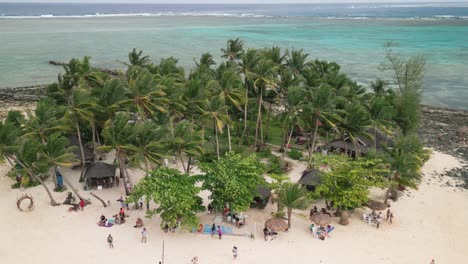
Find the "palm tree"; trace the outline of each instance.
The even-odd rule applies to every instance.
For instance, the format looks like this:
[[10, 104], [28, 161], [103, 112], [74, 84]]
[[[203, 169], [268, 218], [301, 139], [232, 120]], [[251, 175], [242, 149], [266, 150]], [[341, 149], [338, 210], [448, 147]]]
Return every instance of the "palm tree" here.
[[242, 53], [243, 49], [244, 42], [238, 38], [234, 39], [231, 39], [227, 41], [227, 45], [225, 49], [221, 49], [222, 54], [223, 53], [222, 57], [227, 59], [231, 62], [233, 62], [239, 59]]
[[166, 109], [162, 106], [167, 100], [160, 101], [165, 94], [157, 84], [155, 81], [155, 77], [147, 70], [139, 67], [131, 67], [127, 73], [127, 99], [120, 102], [121, 105], [129, 107], [129, 110], [137, 114], [136, 121], [143, 120], [153, 116], [156, 110], [165, 113]]
[[[304, 103], [302, 89], [299, 87], [291, 87], [288, 92], [286, 100], [287, 98], [286, 110], [278, 114], [277, 118], [279, 119], [282, 125], [283, 131], [284, 136], [283, 137], [282, 146], [283, 152], [281, 160], [283, 165], [288, 147], [290, 144], [293, 132], [296, 125], [300, 127], [305, 127], [305, 122], [301, 113], [302, 108]], [[283, 146], [286, 145], [286, 147]]]
[[39, 175], [47, 173], [48, 166], [43, 166], [44, 162], [39, 160], [39, 154], [44, 146], [41, 142], [35, 139], [30, 140], [21, 140], [18, 150], [15, 152], [15, 156], [8, 156], [21, 167], [18, 173], [26, 172], [32, 180], [39, 182], [43, 186], [47, 193], [49, 197], [52, 206], [56, 206], [61, 205], [56, 202], [52, 194], [47, 186], [43, 181]]
[[81, 164], [81, 168], [80, 179], [84, 178], [83, 177], [85, 166], [86, 161], [85, 160], [84, 150], [81, 131], [80, 126], [80, 121], [90, 125], [94, 128], [95, 120], [94, 111], [97, 107], [95, 98], [91, 96], [89, 91], [79, 88], [75, 88], [67, 99], [68, 99], [68, 109], [66, 115], [67, 119], [71, 121], [74, 125], [78, 140], [80, 149]]
[[307, 60], [308, 54], [304, 53], [302, 49], [298, 50], [292, 50], [291, 53], [287, 52], [286, 61], [286, 66], [293, 71], [294, 76], [297, 77], [303, 73], [307, 65]]
[[[167, 146], [170, 152], [176, 155], [179, 158], [186, 174], [190, 172], [191, 160], [192, 157], [197, 156], [203, 152], [202, 146], [203, 142], [201, 131], [194, 131], [193, 126], [189, 121], [185, 120], [176, 125], [170, 134], [166, 141]], [[184, 164], [183, 154], [187, 155], [188, 157], [187, 165]]]
[[278, 201], [281, 205], [287, 209], [288, 227], [291, 228], [291, 218], [293, 209], [303, 210], [307, 208], [312, 202], [305, 188], [301, 186], [297, 183], [293, 183], [285, 182], [283, 186], [278, 195]]
[[392, 104], [386, 98], [380, 97], [373, 97], [367, 106], [368, 111], [370, 116], [371, 125], [374, 129], [374, 133], [373, 137], [374, 143], [374, 151], [377, 147], [377, 130], [383, 131], [387, 136], [392, 132], [388, 128], [392, 125], [391, 120], [395, 114], [395, 110]]
[[20, 126], [12, 122], [5, 120], [4, 122], [0, 121], [0, 162], [7, 160], [11, 167], [13, 168], [15, 167], [13, 162], [15, 154], [19, 147], [17, 143], [18, 138], [21, 136], [22, 132]]
[[219, 133], [223, 134], [223, 127], [230, 122], [229, 118], [226, 114], [226, 106], [223, 99], [218, 96], [214, 96], [209, 101], [206, 99], [203, 107], [199, 109], [203, 117], [212, 121], [213, 123], [215, 135], [216, 144], [216, 148], [217, 158], [220, 159], [219, 137]]
[[164, 143], [162, 142], [166, 131], [159, 128], [154, 122], [146, 121], [135, 125], [135, 134], [133, 138], [131, 143], [135, 148], [132, 147], [133, 151], [129, 159], [131, 163], [139, 165], [143, 162], [146, 173], [149, 173], [152, 167], [152, 164], [160, 165], [163, 157], [164, 159], [166, 152]]
[[53, 100], [49, 98], [43, 98], [38, 102], [34, 113], [27, 111], [27, 118], [22, 120], [23, 121], [24, 133], [23, 137], [30, 139], [37, 139], [44, 144], [46, 143], [46, 138], [50, 135], [57, 132], [67, 131], [68, 127], [62, 118], [64, 114], [64, 108], [59, 106], [55, 104]]
[[[242, 111], [241, 105], [244, 103], [244, 95], [242, 89], [242, 82], [239, 75], [234, 69], [230, 68], [226, 68], [221, 74], [218, 80], [214, 80], [208, 83], [208, 86], [214, 96], [217, 96], [223, 100], [226, 106], [226, 115], [230, 120], [229, 106], [233, 106], [239, 110]], [[229, 152], [233, 151], [232, 150], [231, 141], [231, 134], [230, 125], [231, 124], [227, 123], [228, 143]]]
[[128, 55], [129, 62], [130, 62], [129, 66], [135, 66], [146, 67], [150, 65], [151, 65], [150, 57], [148, 56], [142, 56], [143, 52], [141, 50], [137, 52], [136, 48], [134, 48]]
[[[360, 137], [372, 138], [372, 136], [367, 132], [371, 124], [371, 120], [369, 114], [366, 110], [361, 104], [355, 102], [347, 105], [345, 109], [345, 114], [340, 125], [346, 135], [351, 141], [353, 144], [356, 158], [360, 156], [359, 148], [357, 147], [358, 141]], [[344, 134], [343, 139], [344, 141]]]
[[253, 82], [250, 78], [252, 75], [254, 69], [261, 57], [258, 50], [254, 49], [247, 49], [249, 50], [242, 52], [240, 66], [242, 68], [242, 72], [244, 80], [245, 94], [244, 117], [244, 127], [243, 131], [242, 138], [246, 138], [248, 116], [249, 93], [253, 87]]
[[[255, 141], [254, 146], [260, 150], [263, 143], [262, 120], [262, 112], [261, 110], [263, 102], [263, 97], [267, 90], [277, 91], [277, 72], [279, 68], [273, 61], [269, 60], [261, 59], [256, 65], [253, 70], [248, 76], [253, 82], [253, 87], [257, 94], [258, 111], [257, 113], [256, 130]], [[260, 136], [260, 144], [256, 145], [259, 141], [259, 134]]]
[[385, 199], [385, 203], [387, 203], [391, 190], [393, 190], [399, 186], [403, 186], [412, 188], [417, 190], [417, 183], [421, 180], [421, 175], [419, 171], [421, 167], [422, 162], [415, 153], [408, 153], [397, 147], [389, 150], [390, 158], [390, 170], [391, 174], [390, 179], [390, 186], [386, 193]]
[[55, 174], [55, 168], [58, 166], [69, 166], [73, 164], [76, 155], [72, 151], [72, 147], [68, 147], [69, 143], [68, 139], [62, 137], [60, 133], [55, 133], [47, 137], [46, 143], [43, 147], [39, 153], [39, 162], [45, 163], [43, 165], [50, 168], [52, 178], [53, 178], [55, 183], [55, 187], [58, 188], [57, 182], [57, 178]]
[[305, 101], [304, 112], [305, 117], [309, 117], [308, 121], [310, 128], [313, 128], [314, 132], [309, 139], [309, 155], [310, 157], [315, 149], [315, 144], [317, 136], [318, 128], [320, 123], [325, 123], [336, 130], [336, 121], [338, 118], [337, 114], [336, 105], [340, 98], [336, 96], [335, 89], [332, 87], [325, 84], [316, 88], [312, 87], [306, 87], [304, 90]]
[[[134, 140], [135, 132], [134, 125], [130, 123], [130, 116], [126, 113], [117, 113], [113, 119], [109, 119], [106, 123], [102, 133], [104, 140], [104, 146], [99, 148], [105, 151], [113, 149], [116, 151], [116, 157], [118, 164], [120, 172], [120, 177], [122, 177], [125, 182], [130, 181], [126, 177], [126, 159], [129, 153], [138, 151], [138, 149], [130, 143]], [[129, 193], [128, 186], [125, 183], [125, 189], [127, 196]]]

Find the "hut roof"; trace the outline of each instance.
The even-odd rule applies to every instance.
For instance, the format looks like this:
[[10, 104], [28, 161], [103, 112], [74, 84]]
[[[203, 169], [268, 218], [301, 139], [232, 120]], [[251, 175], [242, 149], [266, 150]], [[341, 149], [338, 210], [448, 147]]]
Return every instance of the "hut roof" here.
[[381, 201], [373, 200], [369, 200], [365, 205], [371, 209], [377, 211], [381, 211], [386, 209], [387, 207], [385, 203]]
[[282, 218], [274, 218], [267, 220], [265, 223], [265, 227], [269, 228], [273, 231], [275, 232], [284, 231], [288, 231], [288, 225], [286, 221]]
[[[375, 136], [377, 145], [377, 149], [383, 149], [387, 146], [394, 146], [394, 141], [390, 138], [386, 137], [382, 132], [373, 128], [369, 128], [367, 132], [373, 137]], [[357, 141], [357, 147], [361, 154], [365, 154], [374, 147], [374, 140], [371, 138], [363, 137], [359, 137]], [[341, 150], [347, 149], [350, 151], [354, 151], [354, 146], [352, 142], [347, 138], [344, 142], [340, 139], [334, 140], [327, 145], [335, 149], [343, 149]]]
[[310, 217], [310, 220], [314, 223], [318, 225], [323, 226], [327, 225], [331, 223], [331, 216], [327, 214], [317, 213], [319, 214], [315, 214]]
[[259, 185], [257, 188], [257, 190], [260, 196], [264, 198], [267, 198], [271, 196], [271, 189], [263, 185]]
[[309, 171], [304, 171], [299, 181], [298, 182], [299, 184], [313, 186], [318, 186], [321, 182], [320, 175], [323, 173], [319, 170], [317, 169], [313, 169]]
[[88, 167], [84, 175], [84, 178], [98, 178], [115, 177], [116, 171], [116, 166], [110, 164], [99, 162], [95, 163], [94, 163], [89, 166]]

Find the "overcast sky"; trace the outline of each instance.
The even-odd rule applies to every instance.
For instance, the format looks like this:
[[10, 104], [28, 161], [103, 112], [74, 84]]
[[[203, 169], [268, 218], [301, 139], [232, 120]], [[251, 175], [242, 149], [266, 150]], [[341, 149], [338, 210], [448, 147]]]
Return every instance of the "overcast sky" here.
[[236, 0], [170, 0], [103, 0], [0, 0], [0, 2], [46, 2], [75, 3], [142, 3], [189, 3], [193, 4], [198, 3], [215, 3], [219, 4], [224, 3], [391, 3], [426, 2], [436, 2], [440, 3], [453, 2], [468, 2], [468, 0], [452, 0], [448, 1], [444, 0], [400, 0], [289, 0]]

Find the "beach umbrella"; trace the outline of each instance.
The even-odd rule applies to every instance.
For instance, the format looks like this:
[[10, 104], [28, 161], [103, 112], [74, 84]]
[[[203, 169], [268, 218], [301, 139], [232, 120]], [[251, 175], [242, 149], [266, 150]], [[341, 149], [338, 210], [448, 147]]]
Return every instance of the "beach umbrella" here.
[[325, 226], [331, 223], [331, 216], [327, 214], [319, 213], [320, 214], [315, 214], [310, 217], [310, 220], [317, 225], [321, 226]]
[[288, 225], [286, 221], [282, 218], [274, 218], [267, 220], [265, 223], [265, 227], [269, 228], [271, 231], [275, 232], [284, 231], [288, 231]]
[[381, 201], [373, 200], [369, 200], [365, 205], [372, 210], [377, 211], [381, 211], [386, 209], [387, 207], [385, 203]]

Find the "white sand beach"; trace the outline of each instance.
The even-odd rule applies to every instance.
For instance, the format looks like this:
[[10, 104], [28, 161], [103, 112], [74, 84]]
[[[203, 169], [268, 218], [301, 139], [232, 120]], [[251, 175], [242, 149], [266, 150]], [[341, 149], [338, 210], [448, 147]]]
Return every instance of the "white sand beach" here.
[[[461, 165], [454, 157], [436, 151], [423, 167], [424, 179], [418, 190], [411, 190], [392, 205], [395, 218], [392, 225], [384, 221], [379, 230], [359, 219], [364, 209], [355, 210], [348, 226], [342, 226], [334, 219], [336, 228], [331, 234], [331, 238], [322, 241], [311, 236], [309, 230], [308, 211], [299, 211], [294, 214], [291, 231], [279, 235], [276, 240], [264, 242], [262, 232], [264, 221], [270, 218], [270, 213], [276, 209], [276, 205], [271, 204], [264, 210], [252, 209], [244, 213], [249, 215], [246, 228], [241, 229], [231, 226], [235, 232], [248, 235], [255, 230], [255, 240], [245, 236], [224, 236], [222, 241], [203, 234], [184, 232], [166, 234], [159, 228], [160, 218], [144, 219], [149, 232], [147, 244], [140, 244], [140, 229], [133, 228], [136, 218], [144, 216], [144, 211], [129, 211], [130, 219], [124, 224], [108, 228], [96, 226], [100, 214], [110, 217], [118, 212], [120, 206], [116, 201], [124, 192], [122, 184], [117, 188], [92, 191], [105, 200], [112, 201], [110, 207], [104, 208], [100, 202], [83, 190], [78, 180], [79, 172], [62, 168], [62, 173], [74, 182], [81, 194], [92, 201], [91, 206], [86, 206], [84, 212], [68, 212], [68, 206], [51, 207], [46, 193], [41, 185], [27, 190], [35, 199], [35, 209], [30, 212], [20, 212], [16, 207], [16, 199], [23, 192], [9, 188], [13, 181], [4, 176], [9, 169], [7, 165], [0, 166], [0, 206], [2, 213], [0, 228], [0, 262], [7, 264], [22, 263], [76, 264], [91, 263], [157, 263], [161, 260], [163, 239], [165, 247], [165, 264], [190, 263], [191, 257], [198, 256], [199, 264], [240, 263], [389, 263], [404, 264], [429, 263], [433, 257], [437, 263], [461, 264], [467, 262], [468, 230], [465, 225], [468, 218], [468, 191], [446, 186], [447, 179], [436, 174]], [[290, 173], [292, 181], [297, 181], [304, 167], [295, 163]], [[213, 215], [200, 214], [201, 224], [212, 224]], [[105, 241], [109, 233], [113, 235], [115, 249], [110, 249]], [[58, 202], [64, 202], [66, 193], [52, 193]], [[238, 246], [239, 256], [235, 261], [231, 253], [232, 246]], [[132, 179], [135, 184], [142, 173], [131, 170]], [[384, 193], [380, 190], [376, 195]]]

